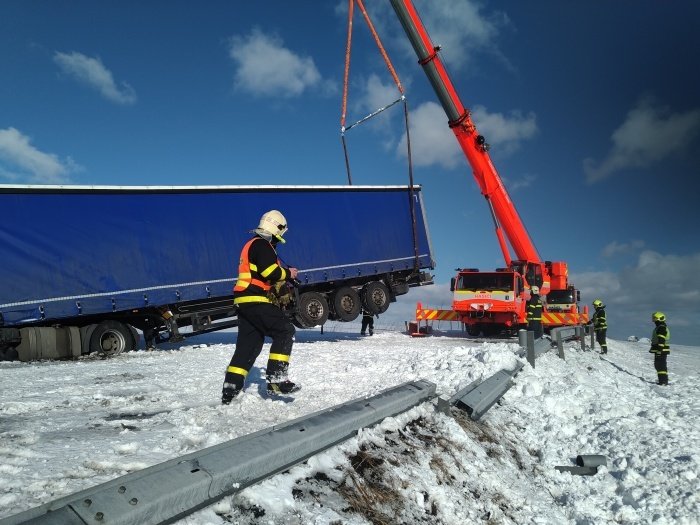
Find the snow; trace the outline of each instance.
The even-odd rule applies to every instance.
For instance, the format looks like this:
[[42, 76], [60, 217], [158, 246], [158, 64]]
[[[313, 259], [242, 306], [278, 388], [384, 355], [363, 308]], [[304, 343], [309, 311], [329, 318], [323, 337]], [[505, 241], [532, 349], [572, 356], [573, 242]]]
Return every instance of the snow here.
[[[450, 418], [428, 402], [383, 422], [281, 474], [261, 482], [178, 521], [182, 524], [195, 525], [232, 523], [307, 524], [428, 523], [457, 524], [472, 522], [562, 524], [634, 523], [697, 524], [700, 513], [699, 348], [671, 345], [669, 387], [657, 386], [648, 339], [637, 341], [609, 340], [609, 355], [581, 350], [578, 342], [566, 343], [566, 360], [551, 352], [538, 358], [534, 369], [526, 363], [503, 398], [476, 423], [456, 408]], [[407, 381], [425, 379], [436, 384], [438, 394], [450, 396], [464, 386], [517, 364], [517, 340], [476, 340], [455, 332], [439, 332], [431, 337], [414, 338], [379, 325], [374, 337], [360, 337], [358, 327], [351, 323], [298, 332], [291, 363], [291, 378], [304, 386], [293, 401], [269, 398], [265, 392], [264, 375], [268, 343], [250, 374], [245, 392], [228, 407], [219, 404], [224, 371], [234, 348], [235, 332], [221, 332], [193, 338], [183, 346], [151, 352], [135, 351], [105, 360], [89, 356], [73, 362], [0, 362], [0, 519], [140, 469], [348, 401], [373, 395]], [[555, 465], [573, 466], [578, 454], [603, 454], [608, 460], [595, 476], [578, 476], [555, 470]]]

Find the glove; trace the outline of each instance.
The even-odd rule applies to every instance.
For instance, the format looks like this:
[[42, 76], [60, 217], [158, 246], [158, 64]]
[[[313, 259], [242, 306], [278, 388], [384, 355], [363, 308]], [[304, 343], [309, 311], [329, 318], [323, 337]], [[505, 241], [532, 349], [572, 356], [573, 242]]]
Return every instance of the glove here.
[[268, 297], [272, 303], [279, 307], [285, 307], [291, 302], [292, 298], [291, 290], [285, 281], [281, 281], [274, 284], [270, 289], [268, 293]]

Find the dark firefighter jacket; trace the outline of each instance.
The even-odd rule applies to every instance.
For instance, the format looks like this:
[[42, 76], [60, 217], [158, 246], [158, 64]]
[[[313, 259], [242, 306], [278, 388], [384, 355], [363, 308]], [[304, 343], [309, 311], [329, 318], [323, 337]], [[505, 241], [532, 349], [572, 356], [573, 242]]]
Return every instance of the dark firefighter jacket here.
[[256, 236], [249, 240], [242, 249], [239, 263], [238, 278], [234, 288], [234, 304], [257, 303], [270, 303], [269, 292], [273, 284], [286, 280], [289, 276], [289, 270], [282, 265], [272, 244], [266, 239]]
[[527, 322], [536, 321], [541, 321], [543, 308], [542, 303], [538, 295], [533, 295], [527, 303]]
[[604, 308], [596, 308], [591, 319], [591, 323], [593, 324], [595, 331], [600, 330], [607, 329], [606, 313]]
[[652, 335], [650, 352], [658, 355], [670, 353], [670, 331], [666, 324], [662, 322], [657, 322]]

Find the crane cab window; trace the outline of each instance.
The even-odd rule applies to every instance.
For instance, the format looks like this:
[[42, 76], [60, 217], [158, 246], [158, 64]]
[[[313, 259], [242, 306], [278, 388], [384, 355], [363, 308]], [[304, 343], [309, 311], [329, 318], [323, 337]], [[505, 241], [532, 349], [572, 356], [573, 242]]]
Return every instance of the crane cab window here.
[[468, 273], [460, 275], [457, 281], [456, 290], [465, 291], [512, 291], [514, 287], [514, 279], [512, 273], [500, 273]]
[[538, 264], [532, 263], [528, 263], [526, 277], [529, 284], [531, 286], [535, 285], [541, 288], [543, 284], [542, 267]]

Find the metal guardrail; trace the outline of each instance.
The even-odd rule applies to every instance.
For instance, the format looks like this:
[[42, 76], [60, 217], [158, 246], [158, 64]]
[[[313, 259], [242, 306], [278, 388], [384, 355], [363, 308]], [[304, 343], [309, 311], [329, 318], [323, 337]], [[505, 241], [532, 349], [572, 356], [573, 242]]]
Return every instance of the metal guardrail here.
[[563, 337], [565, 334], [569, 334], [573, 335], [579, 339], [582, 351], [586, 349], [585, 342], [585, 331], [584, 327], [580, 325], [574, 326], [560, 327], [552, 329], [550, 333], [556, 342], [559, 356], [563, 359], [565, 359], [563, 347]]
[[0, 525], [15, 525], [20, 523], [54, 525], [138, 525], [169, 523], [211, 504], [224, 496], [232, 494], [286, 469], [352, 436], [361, 428], [371, 426], [388, 417], [398, 414], [435, 397], [436, 385], [425, 380], [417, 380], [386, 390], [371, 398], [355, 400], [261, 431], [135, 472], [100, 485], [56, 500], [0, 520]]
[[442, 397], [438, 397], [437, 406], [438, 410], [448, 415], [452, 406], [465, 410], [472, 420], [476, 420], [480, 419], [513, 385], [512, 380], [523, 367], [524, 363], [519, 363], [514, 370], [500, 370], [483, 382], [475, 381], [459, 391], [455, 395], [448, 399]]
[[[580, 340], [581, 350], [586, 350], [585, 336], [587, 327], [580, 325], [553, 328], [550, 332], [552, 339], [545, 337], [534, 339], [534, 332], [521, 329], [518, 333], [520, 346], [525, 350], [528, 362], [534, 369], [536, 358], [548, 351], [552, 348], [552, 340], [556, 346], [558, 351], [558, 355], [561, 359], [565, 359], [563, 343], [564, 339], [567, 335], [572, 335]], [[593, 336], [591, 336], [591, 347], [593, 343]]]

